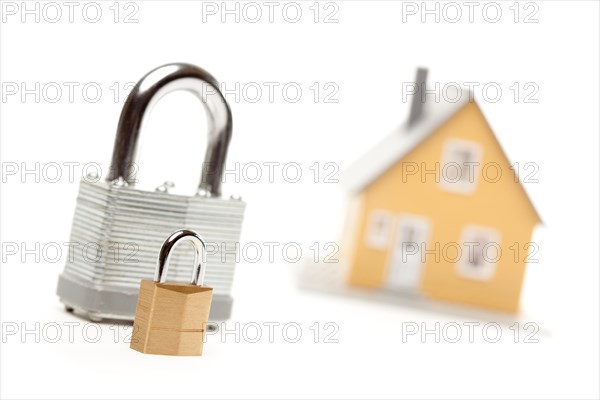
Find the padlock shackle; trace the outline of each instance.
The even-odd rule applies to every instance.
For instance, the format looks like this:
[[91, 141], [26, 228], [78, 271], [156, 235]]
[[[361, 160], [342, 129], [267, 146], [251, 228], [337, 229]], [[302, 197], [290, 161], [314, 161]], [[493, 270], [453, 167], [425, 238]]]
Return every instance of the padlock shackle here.
[[206, 71], [194, 65], [181, 63], [174, 63], [161, 66], [151, 71], [139, 80], [127, 98], [123, 107], [119, 121], [114, 145], [110, 170], [106, 180], [110, 182], [120, 178], [132, 185], [135, 181], [135, 165], [138, 140], [143, 123], [147, 115], [152, 108], [163, 96], [174, 91], [183, 90], [191, 92], [201, 100], [207, 114], [208, 126], [208, 141], [204, 161], [201, 166], [202, 170], [199, 188], [212, 196], [217, 197], [221, 195], [221, 180], [224, 169], [227, 151], [232, 133], [232, 118], [230, 109], [219, 88], [218, 81]]
[[205, 242], [199, 234], [190, 230], [183, 229], [175, 232], [168, 237], [163, 244], [159, 253], [157, 266], [154, 278], [154, 282], [161, 283], [165, 283], [167, 276], [170, 259], [174, 247], [181, 243], [189, 241], [193, 246], [195, 254], [191, 283], [198, 286], [203, 286], [206, 266], [201, 265], [203, 261], [202, 257], [206, 252]]

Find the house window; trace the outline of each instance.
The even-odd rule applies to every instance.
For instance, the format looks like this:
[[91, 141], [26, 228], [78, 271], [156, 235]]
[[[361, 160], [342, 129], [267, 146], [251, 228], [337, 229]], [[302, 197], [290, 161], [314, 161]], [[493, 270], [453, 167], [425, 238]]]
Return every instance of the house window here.
[[443, 159], [439, 179], [441, 187], [448, 191], [465, 194], [469, 194], [474, 192], [481, 165], [482, 151], [480, 144], [476, 142], [459, 139], [451, 139], [445, 142], [443, 153]]
[[470, 225], [465, 228], [461, 236], [461, 257], [457, 266], [458, 274], [466, 278], [486, 281], [492, 279], [495, 273], [496, 265], [501, 256], [500, 240], [500, 236], [498, 232], [491, 228]]
[[383, 210], [375, 210], [370, 213], [369, 218], [366, 239], [366, 243], [370, 248], [379, 249], [387, 249], [389, 242], [392, 228], [393, 218], [392, 214]]

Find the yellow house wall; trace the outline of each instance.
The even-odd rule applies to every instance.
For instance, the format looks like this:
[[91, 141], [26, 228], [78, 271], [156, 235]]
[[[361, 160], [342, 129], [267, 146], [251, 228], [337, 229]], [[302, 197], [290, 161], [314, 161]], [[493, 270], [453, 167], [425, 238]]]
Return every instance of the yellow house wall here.
[[[462, 230], [468, 224], [490, 227], [499, 232], [502, 255], [496, 264], [495, 276], [489, 281], [472, 280], [459, 275], [452, 260], [454, 252], [436, 261], [435, 255], [427, 255], [422, 271], [421, 290], [427, 296], [514, 312], [518, 307], [527, 254], [524, 247], [530, 240], [533, 228], [539, 221], [538, 217], [512, 172], [509, 163], [478, 106], [474, 103], [469, 103], [460, 110], [400, 161], [368, 186], [359, 196], [361, 205], [355, 216], [357, 227], [350, 256], [350, 283], [358, 286], [378, 288], [386, 282], [395, 226], [387, 249], [378, 250], [367, 247], [365, 241], [369, 212], [378, 209], [388, 210], [396, 216], [406, 213], [427, 217], [431, 223], [427, 248], [432, 250], [437, 242], [441, 249], [450, 242], [460, 243]], [[451, 138], [463, 139], [478, 142], [482, 147], [481, 166], [491, 162], [499, 163], [503, 174], [498, 182], [489, 182], [481, 178], [481, 169], [478, 170], [476, 189], [472, 194], [463, 194], [446, 191], [436, 181], [432, 174], [423, 177], [419, 174], [403, 177], [403, 169], [410, 163], [425, 164], [427, 169], [434, 169], [437, 162], [442, 166], [444, 143]], [[519, 260], [515, 262], [515, 251], [509, 248], [519, 246]]]

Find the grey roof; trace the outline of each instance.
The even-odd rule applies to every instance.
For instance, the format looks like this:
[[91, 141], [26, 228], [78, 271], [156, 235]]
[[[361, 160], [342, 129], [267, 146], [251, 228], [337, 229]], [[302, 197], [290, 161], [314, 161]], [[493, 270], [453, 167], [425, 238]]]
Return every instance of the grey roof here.
[[423, 111], [420, 119], [412, 124], [406, 123], [389, 134], [380, 142], [367, 152], [346, 170], [341, 178], [343, 184], [352, 192], [360, 192], [369, 184], [385, 172], [411, 151], [466, 104], [471, 100], [472, 93], [468, 89], [463, 89], [460, 98], [454, 103], [443, 99], [438, 102], [428, 100], [423, 106]]

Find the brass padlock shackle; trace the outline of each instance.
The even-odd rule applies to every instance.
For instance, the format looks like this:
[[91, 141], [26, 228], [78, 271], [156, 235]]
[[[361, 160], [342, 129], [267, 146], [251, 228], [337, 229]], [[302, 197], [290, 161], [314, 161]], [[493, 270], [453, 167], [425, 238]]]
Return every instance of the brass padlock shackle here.
[[182, 63], [174, 63], [161, 66], [151, 71], [139, 80], [127, 98], [121, 113], [114, 145], [110, 171], [106, 181], [110, 182], [120, 178], [131, 185], [135, 180], [133, 164], [136, 159], [137, 144], [142, 124], [148, 111], [165, 95], [171, 92], [179, 90], [186, 90], [196, 95], [203, 103], [208, 118], [208, 140], [199, 189], [212, 196], [219, 196], [221, 192], [221, 180], [225, 165], [225, 160], [232, 133], [232, 116], [228, 105], [219, 88], [218, 81], [206, 71], [194, 65]]
[[173, 248], [178, 244], [187, 241], [191, 242], [195, 251], [194, 266], [191, 283], [198, 286], [203, 286], [206, 265], [202, 266], [202, 253], [206, 251], [205, 242], [199, 234], [190, 230], [183, 229], [175, 232], [168, 237], [163, 244], [159, 253], [157, 266], [154, 278], [154, 282], [161, 283], [165, 283], [168, 271], [169, 263]]

